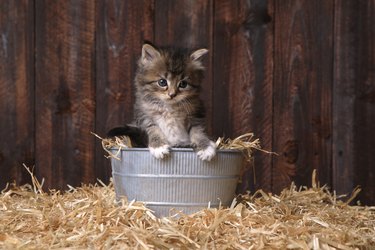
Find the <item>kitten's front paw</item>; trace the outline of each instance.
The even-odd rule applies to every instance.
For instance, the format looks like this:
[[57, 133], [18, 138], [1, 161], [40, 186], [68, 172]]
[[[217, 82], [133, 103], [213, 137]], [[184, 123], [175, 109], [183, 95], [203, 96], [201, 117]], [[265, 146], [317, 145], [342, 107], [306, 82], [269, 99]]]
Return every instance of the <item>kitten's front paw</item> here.
[[162, 145], [164, 146], [156, 147], [149, 147], [150, 152], [154, 157], [158, 159], [162, 159], [166, 156], [169, 155], [169, 145]]
[[198, 157], [202, 160], [205, 161], [210, 161], [216, 154], [216, 144], [213, 142], [211, 140], [209, 146], [204, 149], [201, 150], [197, 152]]

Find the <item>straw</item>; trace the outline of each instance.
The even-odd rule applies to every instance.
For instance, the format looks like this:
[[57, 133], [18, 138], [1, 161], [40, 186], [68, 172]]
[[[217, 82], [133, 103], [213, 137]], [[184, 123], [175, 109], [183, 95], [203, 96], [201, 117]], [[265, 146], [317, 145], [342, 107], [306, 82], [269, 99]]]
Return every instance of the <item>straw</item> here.
[[113, 184], [106, 185], [102, 183], [77, 187], [70, 187], [64, 192], [53, 190], [43, 192], [42, 185], [32, 174], [31, 170], [27, 169], [32, 176], [32, 184], [20, 186], [11, 183], [0, 195], [0, 249], [7, 249], [143, 249], [304, 249], [372, 249], [375, 244], [375, 207], [351, 206], [348, 201], [353, 200], [357, 192], [353, 192], [346, 200], [341, 200], [325, 186], [320, 187], [316, 180], [312, 179], [312, 187], [298, 187], [293, 184], [279, 195], [272, 194], [259, 190], [255, 193], [238, 196], [230, 208], [204, 209], [192, 215], [181, 214], [161, 219], [156, 218], [144, 204], [133, 201], [120, 200], [116, 202]]
[[[258, 150], [266, 153], [275, 154], [275, 153], [264, 150], [261, 147], [259, 139], [254, 139], [254, 133], [246, 133], [240, 136], [239, 136], [234, 139], [219, 137], [216, 141], [216, 145], [217, 149], [229, 149], [238, 150], [243, 152], [246, 160], [251, 162], [254, 149], [255, 150]], [[108, 156], [105, 157], [112, 158], [110, 157], [120, 160], [118, 156], [121, 150], [128, 148], [132, 148], [132, 144], [130, 138], [126, 136], [119, 136], [108, 138], [103, 138], [93, 132], [92, 134], [101, 140], [103, 149], [107, 152]], [[116, 153], [112, 153], [111, 149], [117, 149]]]

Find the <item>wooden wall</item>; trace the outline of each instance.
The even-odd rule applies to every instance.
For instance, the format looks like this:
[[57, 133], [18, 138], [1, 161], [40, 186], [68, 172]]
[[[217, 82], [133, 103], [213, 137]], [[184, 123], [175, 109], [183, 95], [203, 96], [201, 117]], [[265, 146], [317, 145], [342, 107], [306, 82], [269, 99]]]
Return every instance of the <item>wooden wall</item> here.
[[321, 184], [327, 184], [339, 193], [348, 193], [359, 184], [364, 189], [359, 197], [363, 204], [375, 204], [375, 62], [375, 1], [305, 0], [173, 0], [128, 0], [66, 1], [44, 0], [0, 1], [0, 187], [13, 180], [20, 184], [30, 181], [22, 163], [33, 167], [39, 179], [45, 178], [45, 187], [65, 189], [67, 184], [74, 186], [99, 180], [109, 181], [110, 167], [98, 140], [91, 135], [91, 130], [103, 136], [108, 129], [131, 121], [134, 98], [132, 88], [136, 61], [145, 40], [161, 45], [170, 45], [208, 48], [211, 52], [204, 62], [207, 68], [202, 94], [208, 112], [207, 129], [212, 136], [233, 137], [252, 130], [260, 139], [264, 149], [277, 152], [279, 157], [256, 152], [254, 165], [244, 177], [241, 190], [260, 188], [277, 193], [293, 181], [300, 185], [310, 185], [312, 169], [317, 169]]

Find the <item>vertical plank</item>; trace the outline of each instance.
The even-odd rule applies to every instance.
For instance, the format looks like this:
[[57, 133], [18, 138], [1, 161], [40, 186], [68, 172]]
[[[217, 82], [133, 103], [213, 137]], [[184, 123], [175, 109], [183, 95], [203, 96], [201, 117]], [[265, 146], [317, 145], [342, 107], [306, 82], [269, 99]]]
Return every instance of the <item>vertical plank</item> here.
[[[129, 1], [109, 0], [97, 1], [97, 41], [96, 48], [97, 52], [96, 59], [96, 77], [97, 81], [96, 86], [97, 98], [96, 121], [96, 132], [102, 136], [111, 128], [131, 122], [133, 115], [133, 80], [135, 75], [136, 65], [138, 59], [141, 53], [141, 47], [145, 40], [149, 41], [153, 41], [153, 31], [154, 5], [153, 1], [143, 1], [133, 0]], [[103, 156], [104, 152], [100, 142], [96, 140], [96, 162], [95, 172], [96, 176], [104, 181], [108, 181], [110, 176], [110, 162]]]
[[45, 177], [45, 188], [54, 188], [65, 189], [67, 184], [75, 186], [83, 182], [94, 181], [93, 171], [94, 157], [94, 139], [89, 131], [94, 131], [95, 105], [94, 73], [95, 9], [95, 3], [91, 1], [63, 1], [41, 0], [36, 2], [36, 90], [35, 110], [36, 114], [36, 158], [37, 176], [40, 178]]
[[[214, 8], [214, 29], [213, 33], [214, 37], [213, 66], [213, 121], [214, 125], [213, 130], [213, 134], [218, 137], [221, 136], [232, 137], [236, 134], [232, 132], [232, 122], [229, 93], [230, 89], [236, 89], [230, 85], [233, 84], [238, 87], [240, 83], [230, 82], [230, 76], [232, 76], [230, 66], [234, 64], [233, 59], [237, 59], [231, 53], [238, 44], [232, 44], [235, 43], [234, 39], [245, 41], [246, 39], [242, 38], [243, 34], [235, 36], [239, 30], [246, 17], [244, 13], [240, 16], [241, 1], [215, 1]], [[241, 62], [240, 66], [242, 65], [246, 72], [250, 71], [245, 62]], [[239, 47], [237, 51], [241, 52]], [[241, 81], [242, 85], [245, 81]], [[232, 72], [235, 74], [238, 72]]]
[[175, 1], [163, 0], [159, 0], [155, 2], [155, 43], [162, 46], [170, 45], [168, 46], [178, 46], [182, 47], [195, 48], [207, 46], [210, 46], [211, 26], [212, 1], [201, 1], [195, 0], [191, 1], [179, 0]]
[[[263, 1], [253, 0], [251, 1], [215, 1], [214, 60], [214, 114], [215, 134], [219, 136], [235, 137], [248, 132], [254, 132], [255, 136], [261, 139], [263, 148], [272, 150], [272, 92], [273, 70], [273, 26], [271, 19], [273, 8], [273, 1]], [[260, 188], [271, 191], [271, 156], [256, 152], [254, 166], [249, 166], [250, 170], [244, 176], [241, 190]]]
[[33, 26], [34, 12], [34, 1], [22, 0], [24, 1], [1, 1], [0, 6], [0, 121], [0, 189], [4, 187], [6, 183], [15, 181], [19, 184], [23, 184], [29, 180], [29, 176], [22, 166], [22, 162], [31, 167], [34, 163], [34, 122], [33, 118], [34, 110], [34, 82], [33, 75], [34, 71], [33, 52], [33, 44], [34, 30]]
[[[249, 54], [253, 77], [251, 78], [249, 94], [253, 96], [251, 100], [249, 113], [250, 129], [256, 137], [260, 139], [262, 148], [271, 151], [272, 149], [272, 124], [273, 115], [272, 111], [273, 105], [273, 73], [274, 33], [274, 23], [272, 19], [274, 15], [273, 9], [274, 7], [274, 1], [254, 0], [250, 2], [250, 11], [248, 15], [248, 19], [245, 25], [247, 38], [249, 46], [248, 54]], [[271, 191], [272, 187], [272, 156], [261, 152], [254, 152], [254, 167], [250, 169], [246, 176], [246, 180], [254, 185], [247, 184], [244, 180], [243, 189], [249, 186], [253, 190], [262, 189], [266, 191]]]
[[375, 138], [373, 134], [375, 130], [375, 35], [374, 31], [375, 15], [375, 0], [358, 2], [346, 1], [335, 1], [336, 9], [335, 13], [334, 40], [335, 44], [334, 67], [334, 97], [333, 108], [334, 112], [333, 121], [333, 187], [339, 194], [351, 192], [356, 185], [361, 185], [363, 189], [359, 197], [363, 204], [375, 205], [375, 170], [374, 166], [375, 158]]
[[324, 0], [318, 1], [300, 0], [296, 1], [275, 1], [275, 60], [274, 83], [274, 116], [273, 121], [274, 133], [273, 137], [274, 149], [280, 156], [273, 159], [273, 191], [278, 192], [289, 185], [291, 181], [295, 181], [297, 185], [310, 185], [312, 169], [318, 169], [321, 184], [330, 183], [331, 179], [331, 134], [332, 126], [331, 122], [332, 110], [332, 66], [333, 50], [332, 46], [333, 8], [333, 2]]
[[212, 134], [212, 77], [212, 58], [213, 54], [212, 39], [212, 21], [213, 1], [211, 0], [206, 1], [192, 0], [193, 1], [179, 0], [172, 1], [166, 0], [155, 1], [155, 44], [159, 46], [171, 46], [191, 48], [191, 49], [206, 48], [210, 51], [205, 60], [206, 71], [205, 78], [202, 84], [202, 96], [206, 110], [206, 116], [208, 133]]

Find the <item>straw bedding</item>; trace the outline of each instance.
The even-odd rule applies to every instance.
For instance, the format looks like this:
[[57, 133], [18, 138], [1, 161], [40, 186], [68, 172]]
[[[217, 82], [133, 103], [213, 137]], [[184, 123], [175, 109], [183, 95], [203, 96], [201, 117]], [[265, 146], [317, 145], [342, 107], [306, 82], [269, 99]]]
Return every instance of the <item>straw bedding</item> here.
[[[216, 141], [216, 145], [217, 149], [230, 149], [239, 150], [243, 152], [244, 156], [247, 161], [252, 161], [252, 155], [254, 150], [258, 150], [267, 153], [273, 153], [262, 149], [261, 150], [260, 141], [258, 138], [254, 138], [254, 133], [246, 133], [234, 139], [219, 137]], [[101, 140], [103, 149], [107, 152], [109, 158], [114, 158], [119, 160], [118, 155], [121, 149], [132, 148], [132, 143], [129, 137], [125, 136], [121, 136], [112, 138], [103, 138], [93, 132], [92, 134]], [[118, 149], [117, 154], [113, 154], [111, 151], [112, 147]]]
[[[32, 175], [33, 181], [32, 185], [17, 186], [11, 184], [0, 194], [0, 249], [56, 249], [61, 248], [84, 249], [88, 248], [99, 249], [165, 249], [169, 248], [180, 249], [262, 249], [375, 249], [375, 207], [349, 206], [350, 197], [346, 202], [340, 200], [325, 187], [319, 187], [313, 179], [312, 188], [298, 188], [294, 185], [282, 192], [279, 196], [266, 193], [260, 190], [253, 195], [249, 194], [237, 197], [230, 208], [205, 209], [194, 214], [157, 218], [142, 204], [123, 200], [119, 203], [115, 203], [115, 194], [112, 184], [108, 185], [101, 183], [94, 185], [85, 185], [75, 188], [71, 187], [64, 193], [52, 190], [47, 193], [42, 191], [41, 185]], [[357, 189], [352, 196], [356, 195]]]
[[[24, 186], [10, 185], [0, 193], [0, 249], [58, 249], [62, 248], [79, 249], [202, 249], [354, 249], [375, 249], [375, 207], [349, 206], [350, 201], [358, 194], [359, 188], [344, 202], [326, 188], [317, 185], [314, 171], [311, 188], [298, 188], [293, 184], [279, 195], [268, 194], [259, 189], [255, 194], [247, 194], [236, 197], [229, 208], [208, 208], [191, 215], [186, 215], [172, 210], [170, 217], [156, 218], [150, 210], [141, 203], [126, 200], [116, 201], [113, 184], [106, 185], [100, 182], [94, 185], [84, 185], [80, 187], [70, 187], [64, 192], [53, 190], [44, 193], [41, 185], [29, 169], [25, 167], [31, 175], [33, 183]], [[241, 149], [250, 162], [253, 149], [260, 150], [259, 139], [253, 139], [253, 134], [249, 133], [232, 140], [217, 139], [218, 148]], [[113, 141], [98, 137], [102, 140], [103, 148], [109, 153], [109, 157], [116, 157], [107, 149], [114, 146], [120, 148], [131, 147], [131, 142], [125, 138], [117, 138]]]

